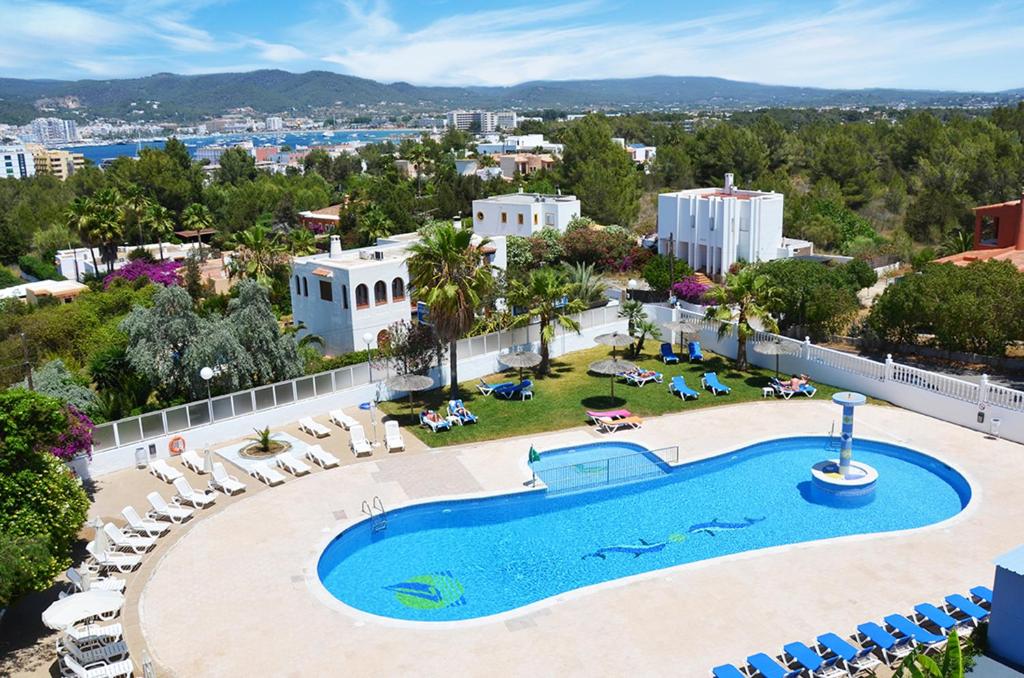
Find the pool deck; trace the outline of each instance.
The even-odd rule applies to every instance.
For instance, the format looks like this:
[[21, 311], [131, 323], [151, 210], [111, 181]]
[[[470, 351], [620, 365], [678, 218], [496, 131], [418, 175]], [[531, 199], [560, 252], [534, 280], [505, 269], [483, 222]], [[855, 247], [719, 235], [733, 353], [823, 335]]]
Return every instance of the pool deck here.
[[[484, 676], [626, 675], [708, 676], [713, 665], [741, 662], [759, 650], [775, 655], [787, 641], [810, 641], [827, 630], [849, 635], [858, 623], [913, 609], [913, 605], [993, 581], [992, 558], [1020, 544], [1024, 510], [1018, 480], [1024, 473], [1024, 447], [894, 407], [870, 405], [857, 409], [855, 435], [905, 445], [932, 455], [959, 469], [971, 484], [974, 496], [964, 513], [937, 525], [906, 532], [856, 536], [763, 550], [684, 565], [571, 592], [495, 618], [434, 626], [374, 618], [345, 608], [322, 590], [314, 569], [320, 550], [331, 537], [360, 518], [361, 501], [379, 495], [388, 509], [438, 498], [504, 493], [530, 489], [526, 453], [531, 443], [541, 450], [597, 440], [632, 441], [654, 448], [679, 444], [681, 461], [691, 461], [775, 437], [825, 434], [839, 417], [839, 408], [826, 400], [752, 402], [650, 418], [641, 430], [603, 435], [588, 427], [522, 438], [395, 454], [353, 463], [348, 452], [345, 465], [264, 489], [251, 479], [245, 495], [225, 500], [165, 538], [129, 584], [128, 606], [121, 615], [136, 662], [147, 647], [161, 676], [320, 675], [330, 666], [349, 675]], [[126, 471], [97, 497], [112, 516], [127, 502], [141, 507], [154, 479], [138, 471]], [[121, 482], [129, 474], [137, 483]]]

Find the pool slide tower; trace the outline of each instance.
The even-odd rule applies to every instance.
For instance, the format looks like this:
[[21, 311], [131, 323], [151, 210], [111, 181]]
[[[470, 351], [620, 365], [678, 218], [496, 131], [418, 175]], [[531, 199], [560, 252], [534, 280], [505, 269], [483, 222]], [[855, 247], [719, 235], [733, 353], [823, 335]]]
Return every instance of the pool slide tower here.
[[853, 460], [853, 425], [855, 408], [866, 403], [866, 398], [863, 394], [852, 392], [840, 392], [833, 395], [833, 402], [841, 406], [843, 410], [841, 432], [839, 444], [839, 459], [830, 459], [817, 462], [811, 470], [815, 498], [823, 503], [841, 506], [856, 506], [866, 504], [873, 500], [878, 474], [874, 468], [867, 464]]

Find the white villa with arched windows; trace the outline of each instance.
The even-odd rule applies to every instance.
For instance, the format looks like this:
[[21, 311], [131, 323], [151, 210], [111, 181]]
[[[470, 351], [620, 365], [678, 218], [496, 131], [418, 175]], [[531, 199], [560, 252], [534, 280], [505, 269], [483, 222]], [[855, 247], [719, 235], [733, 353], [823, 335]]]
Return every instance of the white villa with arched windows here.
[[[415, 307], [409, 287], [409, 276], [406, 264], [408, 247], [420, 238], [416, 232], [380, 238], [375, 246], [346, 250], [342, 250], [339, 236], [330, 236], [330, 252], [292, 258], [290, 283], [294, 323], [304, 325], [303, 334], [310, 333], [323, 338], [325, 354], [336, 355], [366, 349], [365, 335], [371, 335], [370, 347], [376, 347], [380, 333], [394, 323], [413, 319]], [[505, 268], [505, 238], [493, 238], [488, 248], [493, 266]]]

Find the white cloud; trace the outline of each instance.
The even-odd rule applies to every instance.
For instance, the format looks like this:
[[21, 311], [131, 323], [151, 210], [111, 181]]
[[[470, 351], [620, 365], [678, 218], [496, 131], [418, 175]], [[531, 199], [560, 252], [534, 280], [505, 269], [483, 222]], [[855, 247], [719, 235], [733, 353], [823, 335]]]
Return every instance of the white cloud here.
[[300, 61], [306, 59], [307, 55], [301, 50], [289, 44], [271, 43], [256, 39], [249, 39], [248, 44], [256, 48], [260, 57], [266, 61], [278, 63], [286, 63]]

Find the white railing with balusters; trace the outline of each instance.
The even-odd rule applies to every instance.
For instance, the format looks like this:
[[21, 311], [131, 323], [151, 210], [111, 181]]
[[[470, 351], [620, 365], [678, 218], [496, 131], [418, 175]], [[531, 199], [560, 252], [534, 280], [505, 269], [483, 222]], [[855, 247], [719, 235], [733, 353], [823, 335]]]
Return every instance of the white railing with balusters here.
[[963, 401], [975, 403], [980, 401], [980, 389], [979, 384], [913, 367], [892, 362], [890, 379], [898, 383], [909, 385]]
[[997, 385], [988, 384], [985, 400], [991, 404], [1011, 410], [1020, 412], [1024, 412], [1024, 392]]

